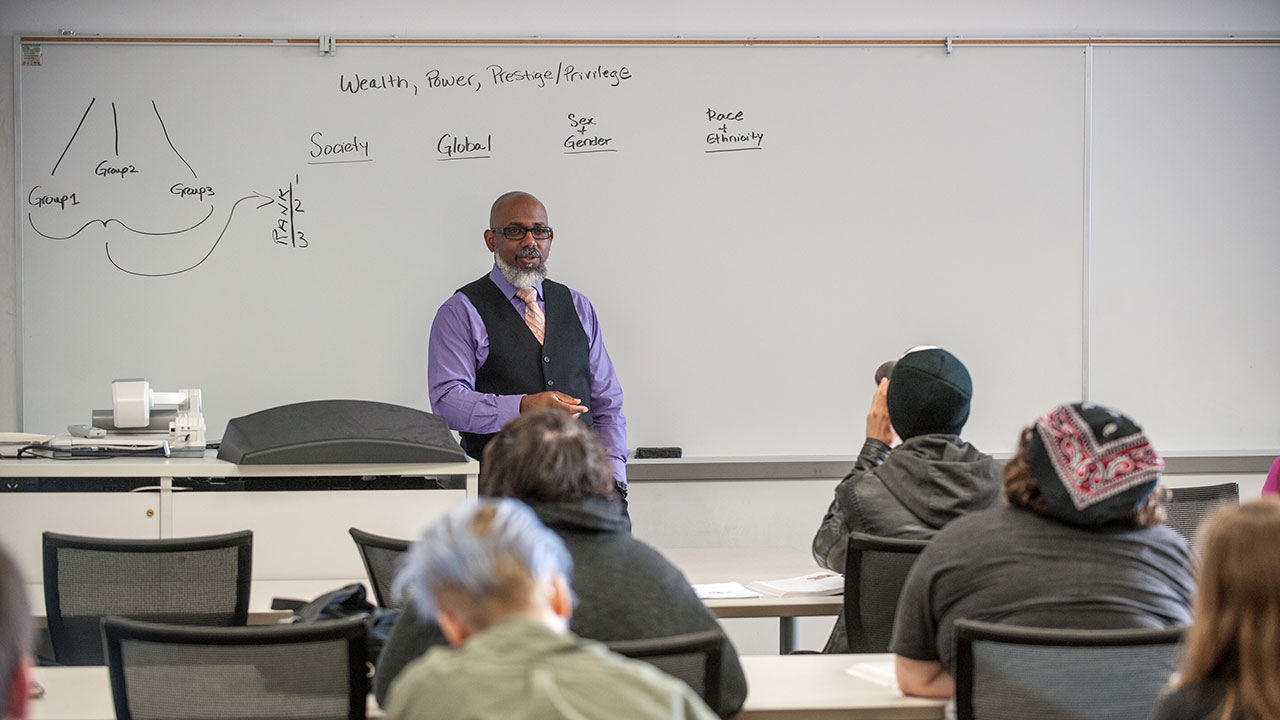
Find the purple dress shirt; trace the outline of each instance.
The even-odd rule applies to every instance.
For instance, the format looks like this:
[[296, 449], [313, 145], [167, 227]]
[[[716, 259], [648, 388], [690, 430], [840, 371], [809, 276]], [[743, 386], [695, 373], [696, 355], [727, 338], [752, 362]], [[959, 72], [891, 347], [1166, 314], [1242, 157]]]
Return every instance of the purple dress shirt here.
[[[475, 308], [463, 293], [455, 293], [437, 311], [429, 336], [427, 378], [431, 411], [445, 418], [451, 429], [482, 434], [495, 433], [518, 414], [522, 395], [502, 395], [476, 392], [475, 387], [476, 371], [488, 358], [489, 342], [487, 330]], [[626, 486], [626, 421], [622, 411], [623, 393], [604, 343], [595, 310], [587, 298], [575, 290], [570, 289], [576, 313], [588, 338], [591, 398], [581, 398], [591, 414], [595, 429], [611, 462], [615, 482]], [[513, 308], [523, 317], [526, 305], [516, 294], [517, 290], [494, 265], [488, 277], [511, 301]], [[541, 283], [536, 286], [539, 304], [545, 308]]]

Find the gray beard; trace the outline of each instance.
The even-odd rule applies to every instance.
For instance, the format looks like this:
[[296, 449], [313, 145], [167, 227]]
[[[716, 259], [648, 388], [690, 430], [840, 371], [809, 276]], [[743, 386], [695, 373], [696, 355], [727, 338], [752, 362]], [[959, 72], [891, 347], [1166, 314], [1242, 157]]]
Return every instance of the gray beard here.
[[494, 262], [508, 282], [518, 289], [535, 286], [547, 277], [547, 265], [545, 261], [536, 269], [528, 270], [523, 270], [515, 266], [507, 264], [494, 252]]

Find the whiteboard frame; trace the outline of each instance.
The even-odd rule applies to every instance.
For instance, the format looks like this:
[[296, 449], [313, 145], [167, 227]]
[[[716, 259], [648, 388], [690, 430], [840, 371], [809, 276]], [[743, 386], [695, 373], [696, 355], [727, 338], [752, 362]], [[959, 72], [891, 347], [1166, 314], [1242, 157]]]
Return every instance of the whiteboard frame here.
[[[1093, 110], [1093, 48], [1098, 47], [1280, 47], [1280, 37], [1222, 37], [1200, 36], [1176, 37], [1022, 37], [810, 38], [518, 38], [330, 37], [78, 35], [70, 33], [57, 35], [17, 34], [13, 41], [13, 135], [15, 154], [13, 170], [15, 207], [22, 206], [22, 137], [21, 108], [22, 48], [23, 44], [168, 45], [316, 46], [318, 53], [340, 52], [342, 46], [446, 46], [502, 47], [535, 46], [598, 47], [623, 46], [749, 47], [762, 46], [785, 47], [935, 47], [949, 55], [964, 47], [1012, 47], [1080, 46], [1085, 50], [1084, 91], [1083, 226], [1082, 251], [1081, 398], [1089, 400], [1091, 357], [1090, 333], [1091, 201]], [[15, 328], [16, 398], [19, 409], [25, 406], [23, 341], [25, 334], [22, 225], [19, 212], [14, 215]], [[1182, 451], [1177, 454], [1206, 460], [1213, 464], [1280, 454], [1280, 449], [1231, 451]], [[19, 425], [25, 425], [25, 417], [19, 416]]]

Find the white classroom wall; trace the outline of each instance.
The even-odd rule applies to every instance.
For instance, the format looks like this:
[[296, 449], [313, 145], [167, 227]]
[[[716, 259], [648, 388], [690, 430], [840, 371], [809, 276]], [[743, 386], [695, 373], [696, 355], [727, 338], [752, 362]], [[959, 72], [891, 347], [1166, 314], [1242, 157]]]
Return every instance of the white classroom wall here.
[[[158, 35], [338, 36], [624, 38], [810, 38], [1148, 36], [1280, 36], [1280, 0], [1065, 0], [1030, 2], [999, 0], [874, 0], [811, 0], [794, 4], [754, 0], [521, 0], [374, 1], [357, 3], [334, 0], [220, 0], [214, 4], [177, 0], [0, 0], [0, 163], [0, 375], [0, 431], [19, 428], [21, 402], [20, 323], [15, 218], [13, 36], [72, 30], [79, 34]], [[834, 479], [775, 482], [647, 483], [636, 488], [632, 512], [639, 537], [664, 546], [731, 545], [806, 545], [830, 497]], [[774, 625], [769, 621], [733, 621], [728, 625], [742, 653], [770, 652]], [[1251, 475], [1226, 477], [1182, 476], [1170, 478], [1171, 484], [1202, 484], [1221, 479], [1241, 481], [1243, 498], [1255, 497], [1263, 477]], [[830, 619], [803, 619], [800, 628], [800, 647], [819, 647], [830, 626]], [[861, 438], [850, 438], [849, 454], [855, 453]], [[93, 349], [76, 349], [91, 363]]]

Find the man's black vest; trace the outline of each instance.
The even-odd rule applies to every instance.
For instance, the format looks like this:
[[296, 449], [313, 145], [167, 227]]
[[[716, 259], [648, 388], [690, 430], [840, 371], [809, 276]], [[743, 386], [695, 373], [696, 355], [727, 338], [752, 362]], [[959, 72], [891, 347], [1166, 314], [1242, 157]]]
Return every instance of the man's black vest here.
[[[488, 355], [483, 365], [477, 369], [475, 391], [483, 393], [506, 394], [534, 394], [547, 391], [556, 391], [579, 399], [583, 405], [590, 407], [591, 383], [589, 364], [589, 340], [574, 307], [569, 287], [549, 280], [543, 280], [542, 287], [545, 309], [544, 345], [539, 345], [520, 313], [487, 275], [459, 289], [470, 301], [485, 325], [489, 341]], [[462, 446], [471, 457], [479, 459], [492, 435], [461, 432]], [[579, 416], [588, 426], [592, 426], [591, 412]]]

